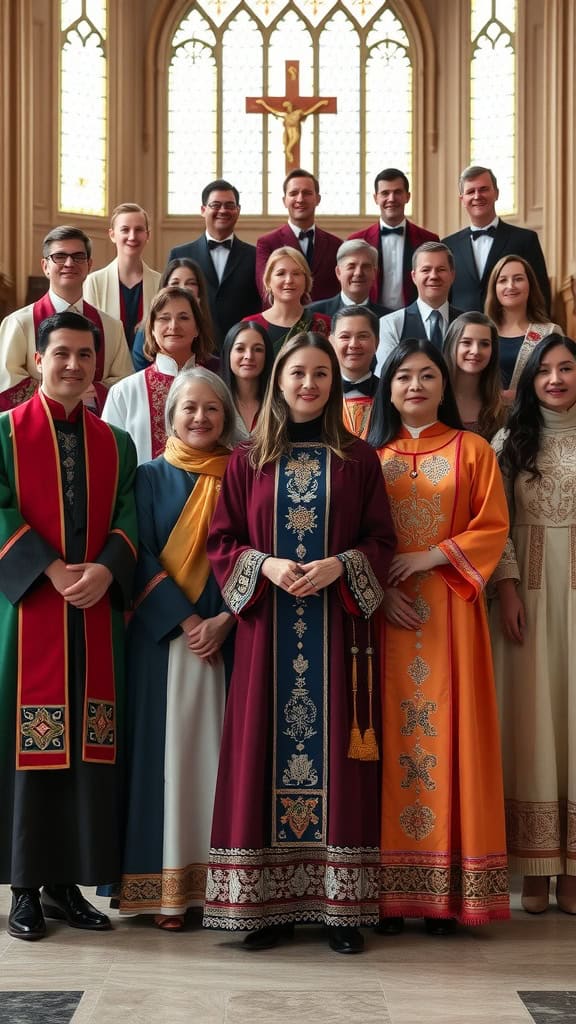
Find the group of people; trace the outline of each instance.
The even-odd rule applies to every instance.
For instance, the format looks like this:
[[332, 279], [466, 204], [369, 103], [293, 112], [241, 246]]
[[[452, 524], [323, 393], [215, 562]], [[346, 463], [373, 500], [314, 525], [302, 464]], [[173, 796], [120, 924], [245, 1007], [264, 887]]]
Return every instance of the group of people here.
[[319, 185], [306, 171], [291, 172], [284, 186], [289, 223], [251, 248], [234, 237], [240, 198], [229, 182], [211, 182], [201, 199], [207, 234], [172, 253], [162, 277], [144, 265], [148, 218], [136, 204], [122, 204], [111, 219], [118, 260], [92, 275], [90, 240], [75, 227], [55, 228], [44, 240], [43, 267], [51, 285], [45, 298], [0, 323], [0, 561], [2, 743], [0, 757], [0, 879], [13, 886], [8, 931], [17, 938], [41, 939], [50, 917], [80, 928], [109, 929], [110, 918], [87, 902], [78, 886], [101, 886], [121, 912], [149, 913], [162, 930], [182, 930], [188, 910], [201, 906], [205, 926], [246, 931], [244, 949], [261, 950], [291, 938], [295, 924], [322, 923], [336, 953], [361, 952], [364, 926], [396, 935], [407, 917], [421, 917], [432, 934], [509, 917], [508, 867], [523, 874], [523, 906], [533, 913], [547, 909], [552, 876], [560, 909], [576, 914], [571, 682], [576, 514], [576, 347], [549, 318], [549, 289], [537, 236], [493, 217], [498, 188], [491, 170], [475, 167], [462, 174], [460, 196], [475, 228], [444, 241], [404, 219], [409, 183], [394, 167], [376, 177], [379, 229], [342, 242], [313, 225]]

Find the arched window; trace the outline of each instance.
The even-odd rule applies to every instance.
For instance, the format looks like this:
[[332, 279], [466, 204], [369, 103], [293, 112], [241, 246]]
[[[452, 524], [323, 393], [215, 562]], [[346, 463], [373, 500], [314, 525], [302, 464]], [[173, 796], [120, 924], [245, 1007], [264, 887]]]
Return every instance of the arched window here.
[[107, 12], [106, 0], [60, 0], [60, 113], [59, 136], [59, 190], [58, 207], [61, 211], [82, 214], [104, 215], [107, 211], [107, 56], [106, 48]]
[[488, 165], [496, 169], [500, 194], [498, 210], [503, 213], [513, 213], [517, 210], [516, 167], [517, 70], [516, 63], [516, 34], [517, 0], [471, 0], [470, 156], [472, 164]]
[[310, 117], [301, 125], [300, 164], [318, 175], [324, 185], [323, 214], [372, 214], [373, 174], [384, 166], [398, 166], [412, 177], [414, 121], [414, 53], [407, 30], [393, 4], [375, 0], [254, 0], [250, 3], [234, 0], [201, 0], [182, 17], [170, 40], [168, 59], [168, 139], [167, 214], [197, 213], [201, 188], [214, 177], [230, 178], [240, 189], [244, 214], [281, 214], [281, 184], [285, 174], [282, 119], [268, 112], [246, 113], [246, 97], [284, 97], [286, 93], [286, 61], [299, 62], [299, 96], [336, 97], [337, 112]]

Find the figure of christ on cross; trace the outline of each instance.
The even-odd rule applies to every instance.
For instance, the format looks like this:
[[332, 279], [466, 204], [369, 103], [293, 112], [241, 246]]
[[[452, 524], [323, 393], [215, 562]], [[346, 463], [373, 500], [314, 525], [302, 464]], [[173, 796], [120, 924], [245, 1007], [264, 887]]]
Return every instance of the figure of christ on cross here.
[[[246, 113], [261, 113], [265, 111], [282, 120], [283, 124], [283, 142], [287, 174], [293, 166], [300, 166], [300, 149], [301, 125], [307, 116], [318, 111], [323, 113], [337, 113], [337, 99], [333, 97], [299, 97], [299, 61], [286, 61], [285, 69], [286, 96], [282, 97], [274, 97], [246, 98]], [[311, 104], [306, 108], [304, 104]]]

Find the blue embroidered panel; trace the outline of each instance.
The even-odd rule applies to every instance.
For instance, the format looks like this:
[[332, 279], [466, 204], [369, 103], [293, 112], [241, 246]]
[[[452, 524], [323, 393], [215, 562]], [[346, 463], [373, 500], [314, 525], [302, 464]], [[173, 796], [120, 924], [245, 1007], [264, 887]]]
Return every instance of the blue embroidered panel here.
[[[272, 843], [277, 846], [325, 844], [327, 832], [326, 786], [327, 782], [328, 638], [326, 593], [304, 599], [294, 597], [277, 587], [275, 593], [275, 626], [274, 679], [275, 709], [273, 766], [274, 774]], [[293, 446], [289, 455], [281, 459], [277, 470], [275, 522], [275, 555], [304, 563], [325, 557], [328, 520], [330, 474], [330, 453], [326, 447], [307, 444]]]

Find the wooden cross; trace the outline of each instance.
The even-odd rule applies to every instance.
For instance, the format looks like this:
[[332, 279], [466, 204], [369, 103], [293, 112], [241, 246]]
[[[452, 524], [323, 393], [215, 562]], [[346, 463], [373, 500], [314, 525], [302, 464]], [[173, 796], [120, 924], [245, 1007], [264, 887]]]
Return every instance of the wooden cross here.
[[246, 113], [269, 113], [283, 121], [283, 143], [285, 154], [285, 169], [287, 174], [300, 165], [300, 143], [302, 122], [313, 113], [337, 113], [337, 97], [303, 97], [299, 95], [299, 61], [285, 61], [285, 97], [246, 97]]

